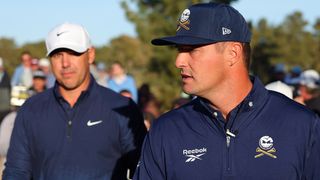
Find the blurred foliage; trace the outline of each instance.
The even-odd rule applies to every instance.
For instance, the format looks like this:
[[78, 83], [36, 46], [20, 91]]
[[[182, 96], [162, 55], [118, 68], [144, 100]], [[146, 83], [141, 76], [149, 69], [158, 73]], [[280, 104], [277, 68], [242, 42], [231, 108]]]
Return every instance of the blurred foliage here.
[[[168, 109], [175, 98], [178, 98], [181, 92], [179, 70], [174, 67], [176, 54], [175, 47], [163, 47], [153, 46], [149, 43], [153, 38], [171, 35], [175, 34], [177, 21], [182, 11], [188, 6], [194, 3], [203, 2], [209, 2], [204, 0], [178, 0], [174, 1], [168, 0], [122, 0], [121, 4], [129, 21], [133, 23], [136, 27], [137, 37], [131, 37], [122, 35], [113, 39], [107, 44], [100, 47], [96, 47], [96, 62], [104, 62], [108, 68], [113, 61], [119, 61], [123, 63], [128, 73], [133, 75], [136, 79], [138, 87], [144, 83], [150, 84], [151, 90], [164, 106], [163, 109]], [[294, 12], [287, 16], [281, 24], [277, 25], [269, 24], [266, 19], [262, 19], [256, 24], [249, 23], [253, 34], [251, 43], [252, 53], [251, 73], [260, 77], [265, 84], [270, 80], [270, 71], [272, 66], [277, 63], [285, 63], [288, 69], [296, 65], [300, 65], [303, 69], [312, 68], [320, 71], [320, 18], [316, 20], [312, 26], [304, 19], [302, 12]], [[22, 51], [30, 51], [34, 57], [40, 58], [45, 57], [46, 52], [44, 42], [29, 43], [18, 47], [13, 39], [0, 38], [0, 55], [5, 61], [5, 67], [11, 76], [14, 69], [20, 62], [19, 56]], [[229, 1], [218, 1], [230, 4], [236, 0]]]

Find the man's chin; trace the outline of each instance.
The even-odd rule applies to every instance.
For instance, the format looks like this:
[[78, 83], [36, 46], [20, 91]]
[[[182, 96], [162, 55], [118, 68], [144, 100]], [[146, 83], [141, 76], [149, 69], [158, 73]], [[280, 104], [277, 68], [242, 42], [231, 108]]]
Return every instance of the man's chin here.
[[64, 83], [59, 83], [60, 87], [66, 90], [70, 91], [75, 89], [78, 87], [76, 85]]
[[183, 86], [182, 88], [183, 92], [189, 95], [194, 94], [194, 91], [191, 89]]

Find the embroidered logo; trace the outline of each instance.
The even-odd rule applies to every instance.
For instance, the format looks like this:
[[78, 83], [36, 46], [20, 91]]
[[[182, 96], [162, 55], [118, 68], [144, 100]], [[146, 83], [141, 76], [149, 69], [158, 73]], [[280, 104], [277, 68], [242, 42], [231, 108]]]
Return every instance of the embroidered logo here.
[[102, 120], [97, 121], [93, 121], [89, 120], [87, 123], [87, 126], [90, 126], [88, 127], [92, 126], [102, 123]]
[[55, 35], [59, 36], [69, 31], [63, 31], [58, 33]]
[[264, 136], [260, 138], [259, 143], [259, 147], [256, 148], [256, 152], [260, 154], [258, 154], [253, 157], [258, 158], [262, 156], [266, 155], [272, 158], [276, 159], [278, 157], [272, 153], [275, 153], [276, 151], [276, 150], [273, 146], [273, 139], [269, 136]]
[[189, 9], [185, 9], [182, 13], [180, 19], [179, 17], [178, 27], [176, 31], [180, 30], [181, 27], [185, 29], [186, 30], [190, 30], [190, 27], [187, 26], [191, 23], [190, 22], [189, 18], [191, 13]]
[[201, 160], [203, 159], [199, 158], [207, 153], [207, 149], [206, 148], [202, 148], [200, 149], [194, 149], [190, 150], [184, 149], [183, 152], [183, 156], [184, 154], [187, 158], [185, 162], [194, 162], [196, 160]]
[[227, 28], [223, 27], [222, 28], [222, 35], [226, 35], [231, 34], [231, 30]]

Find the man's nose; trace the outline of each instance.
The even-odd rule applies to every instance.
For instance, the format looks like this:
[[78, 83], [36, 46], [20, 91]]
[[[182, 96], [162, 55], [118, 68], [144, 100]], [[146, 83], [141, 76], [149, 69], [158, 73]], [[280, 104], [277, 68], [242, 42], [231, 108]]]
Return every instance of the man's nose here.
[[61, 58], [62, 63], [62, 67], [69, 67], [70, 65], [70, 57], [68, 53], [62, 53]]
[[185, 67], [187, 64], [187, 59], [188, 57], [186, 52], [179, 52], [176, 58], [175, 65], [176, 67], [180, 69], [181, 68]]

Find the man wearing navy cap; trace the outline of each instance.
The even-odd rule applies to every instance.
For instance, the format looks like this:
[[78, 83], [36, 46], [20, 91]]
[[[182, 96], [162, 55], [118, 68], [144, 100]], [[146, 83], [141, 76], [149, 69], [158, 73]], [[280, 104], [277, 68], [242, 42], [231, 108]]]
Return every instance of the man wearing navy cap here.
[[186, 93], [198, 96], [193, 101], [163, 115], [154, 123], [145, 139], [140, 161], [134, 179], [151, 180], [251, 180], [280, 180], [320, 179], [320, 127], [319, 120], [315, 114], [281, 94], [266, 90], [258, 78], [249, 76], [251, 34], [245, 20], [238, 11], [227, 5], [212, 3], [194, 5], [183, 11], [178, 23], [177, 32], [175, 36], [154, 39], [151, 44], [158, 45], [175, 45], [178, 50], [175, 65], [180, 71], [183, 89]]

